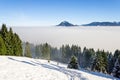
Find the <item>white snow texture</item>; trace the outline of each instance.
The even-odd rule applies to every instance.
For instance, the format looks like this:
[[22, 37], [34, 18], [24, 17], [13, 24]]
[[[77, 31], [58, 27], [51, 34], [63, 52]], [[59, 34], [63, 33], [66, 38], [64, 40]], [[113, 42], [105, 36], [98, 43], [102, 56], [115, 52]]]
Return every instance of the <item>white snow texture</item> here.
[[34, 59], [23, 57], [7, 56], [0, 56], [0, 80], [119, 80], [111, 76], [100, 73], [94, 72], [89, 72], [82, 70], [67, 69], [65, 64], [59, 63], [59, 64], [58, 66], [57, 62], [52, 61], [51, 60], [49, 64], [47, 60], [35, 59]]

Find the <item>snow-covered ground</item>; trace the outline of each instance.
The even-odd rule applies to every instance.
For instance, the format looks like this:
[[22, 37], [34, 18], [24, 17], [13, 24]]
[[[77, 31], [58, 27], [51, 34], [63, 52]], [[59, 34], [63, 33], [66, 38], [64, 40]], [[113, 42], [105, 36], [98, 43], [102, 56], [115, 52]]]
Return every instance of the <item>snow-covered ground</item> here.
[[49, 64], [47, 60], [44, 60], [34, 59], [23, 57], [7, 56], [0, 56], [0, 80], [118, 80], [113, 77], [108, 75], [92, 72], [88, 72], [83, 70], [79, 70], [67, 69], [66, 67], [67, 65], [59, 63], [59, 65], [55, 62], [51, 61]]

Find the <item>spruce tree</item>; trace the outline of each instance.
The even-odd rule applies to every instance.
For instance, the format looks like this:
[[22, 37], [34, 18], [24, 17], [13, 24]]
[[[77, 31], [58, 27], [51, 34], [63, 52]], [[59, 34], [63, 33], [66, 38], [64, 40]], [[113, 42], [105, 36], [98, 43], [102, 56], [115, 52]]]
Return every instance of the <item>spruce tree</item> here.
[[74, 56], [72, 56], [69, 64], [68, 63], [68, 68], [75, 69], [79, 69], [78, 62], [77, 63], [77, 58]]
[[6, 48], [5, 54], [3, 55], [9, 55], [22, 56], [22, 42], [18, 35], [15, 33], [14, 34], [11, 27], [9, 31], [8, 31], [6, 26], [7, 25], [3, 24], [1, 30], [0, 31], [0, 35], [3, 40], [4, 44]]
[[113, 73], [112, 71], [113, 76], [119, 78], [120, 80], [120, 55], [118, 59], [117, 57], [115, 64], [114, 63]]
[[41, 56], [42, 58], [41, 53], [40, 45], [36, 45], [35, 48], [35, 58], [40, 58]]
[[4, 55], [10, 55], [9, 50], [10, 50], [9, 41], [9, 37], [7, 28], [5, 24], [2, 24], [2, 27], [0, 33], [5, 45], [6, 49], [6, 54]]
[[6, 48], [3, 40], [0, 34], [0, 55], [5, 55], [6, 53]]
[[24, 56], [28, 57], [32, 57], [31, 53], [30, 44], [31, 43], [27, 42], [26, 41], [25, 50]]
[[109, 53], [107, 57], [108, 57], [108, 67], [107, 65], [108, 69], [107, 70], [108, 74], [111, 74], [112, 71], [114, 66], [113, 60], [113, 56], [112, 53]]
[[120, 55], [120, 50], [116, 49], [118, 50], [115, 50], [114, 54], [111, 59], [109, 63], [110, 64], [109, 69], [109, 73], [112, 73], [112, 71], [114, 67], [116, 61]]
[[[107, 62], [106, 61], [106, 57], [104, 53], [104, 51], [99, 51], [99, 49], [96, 53], [96, 57], [93, 62], [92, 67], [92, 69], [93, 71], [104, 72], [106, 73]], [[105, 57], [104, 58], [104, 56], [105, 56]]]
[[104, 50], [102, 51], [101, 52], [103, 60], [103, 64], [104, 64], [102, 71], [103, 73], [107, 73], [108, 67], [108, 61], [107, 56], [107, 52], [105, 52]]
[[82, 67], [89, 69], [90, 68], [93, 61], [93, 59], [95, 55], [94, 49], [88, 49], [84, 48], [83, 54], [84, 60], [84, 66]]
[[22, 56], [22, 51], [23, 53], [22, 46], [22, 42], [18, 35], [15, 33], [14, 34], [13, 38], [14, 36], [13, 41], [14, 44], [12, 44], [14, 48], [13, 49], [14, 55], [18, 56]]
[[64, 63], [67, 63], [72, 55], [73, 53], [71, 51], [71, 47], [68, 45], [62, 45], [61, 50], [62, 54], [62, 58], [64, 59], [62, 59]]
[[51, 46], [47, 43], [46, 43], [42, 45], [42, 50], [41, 48], [42, 56], [43, 58], [48, 60], [49, 62], [50, 58]]
[[13, 32], [11, 27], [8, 33], [9, 39], [9, 51], [10, 55], [15, 55], [14, 52], [14, 46], [13, 46], [15, 42], [14, 39], [15, 38]]

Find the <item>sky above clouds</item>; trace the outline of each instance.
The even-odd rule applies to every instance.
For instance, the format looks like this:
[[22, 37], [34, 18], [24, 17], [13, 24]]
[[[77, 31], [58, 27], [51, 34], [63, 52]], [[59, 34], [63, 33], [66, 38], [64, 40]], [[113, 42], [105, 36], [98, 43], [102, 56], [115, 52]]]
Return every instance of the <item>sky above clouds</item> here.
[[112, 21], [110, 22], [116, 21], [120, 21], [120, 0], [0, 0], [0, 24], [4, 23], [10, 26], [45, 26], [56, 25], [60, 23], [60, 22], [65, 20], [73, 23], [74, 24], [82, 24], [89, 23], [95, 21]]

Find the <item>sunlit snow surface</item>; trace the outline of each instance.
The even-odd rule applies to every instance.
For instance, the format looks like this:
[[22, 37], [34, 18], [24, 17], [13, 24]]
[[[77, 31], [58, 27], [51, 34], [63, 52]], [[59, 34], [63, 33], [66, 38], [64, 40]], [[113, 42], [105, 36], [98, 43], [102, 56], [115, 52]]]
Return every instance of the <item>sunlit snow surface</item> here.
[[51, 26], [49, 27], [13, 27], [13, 31], [17, 33], [23, 41], [28, 41], [32, 43], [39, 44], [47, 42], [53, 46], [55, 47], [59, 47], [63, 45], [61, 44], [70, 44], [70, 45], [74, 44], [82, 47], [82, 48], [86, 46], [86, 47], [90, 48], [94, 48], [95, 50], [100, 49], [104, 49], [105, 51], [109, 51], [113, 52], [117, 49], [120, 49], [120, 29], [119, 25], [118, 27], [113, 27], [115, 26], [111, 27], [110, 26], [104, 27], [101, 26], [97, 27], [98, 26], [94, 27], [85, 27], [81, 26], [75, 27], [63, 27]]
[[34, 59], [23, 57], [6, 56], [0, 56], [0, 80], [118, 80], [116, 79], [111, 76], [100, 73], [91, 72], [87, 72], [83, 70], [77, 70], [67, 69], [65, 64], [58, 63], [60, 64], [58, 65], [57, 66], [57, 62], [53, 62], [52, 60], [49, 64], [46, 60]]

